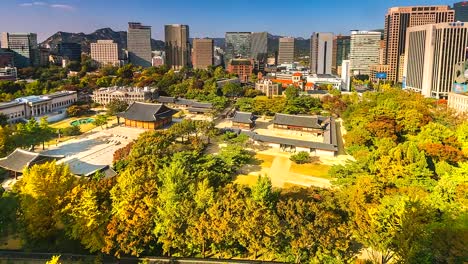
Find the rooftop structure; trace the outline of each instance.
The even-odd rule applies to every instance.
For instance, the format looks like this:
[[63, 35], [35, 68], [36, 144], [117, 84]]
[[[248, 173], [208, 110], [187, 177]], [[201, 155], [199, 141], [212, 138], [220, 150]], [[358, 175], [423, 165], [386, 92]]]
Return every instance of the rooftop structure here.
[[0, 167], [5, 169], [11, 172], [16, 176], [21, 173], [22, 173], [25, 168], [28, 168], [34, 165], [44, 163], [61, 159], [64, 156], [52, 155], [45, 155], [38, 153], [27, 151], [18, 148], [6, 157], [0, 159]]
[[255, 116], [250, 112], [244, 112], [236, 111], [231, 121], [232, 121], [232, 125], [233, 127], [237, 127], [243, 129], [250, 129], [254, 127], [255, 123]]
[[113, 100], [118, 100], [126, 102], [127, 104], [131, 104], [134, 102], [143, 102], [152, 100], [154, 98], [155, 90], [147, 87], [143, 88], [135, 87], [119, 87], [116, 86], [112, 87], [101, 88], [93, 92], [92, 99], [95, 102], [103, 105], [107, 105], [109, 103]]

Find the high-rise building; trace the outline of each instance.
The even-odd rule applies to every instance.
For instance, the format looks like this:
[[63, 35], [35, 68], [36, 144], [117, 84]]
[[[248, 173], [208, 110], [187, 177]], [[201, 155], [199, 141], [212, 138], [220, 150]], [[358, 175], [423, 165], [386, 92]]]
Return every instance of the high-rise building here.
[[11, 67], [15, 66], [14, 63], [14, 53], [5, 49], [0, 49], [0, 68], [7, 67], [7, 66]]
[[41, 47], [38, 49], [39, 57], [39, 66], [45, 66], [49, 65], [50, 48]]
[[91, 58], [99, 64], [102, 65], [112, 65], [116, 66], [120, 65], [119, 56], [118, 44], [113, 42], [113, 40], [97, 40], [97, 43], [91, 43]]
[[145, 67], [150, 67], [152, 62], [151, 43], [151, 26], [145, 26], [140, 23], [134, 22], [128, 22], [127, 43], [128, 59], [133, 65]]
[[58, 51], [59, 55], [71, 61], [79, 61], [81, 60], [81, 56], [82, 48], [80, 43], [63, 42], [58, 44]]
[[310, 46], [310, 70], [312, 74], [332, 74], [333, 48], [333, 33], [315, 33], [311, 35]]
[[251, 35], [251, 58], [252, 58], [258, 61], [266, 63], [266, 62], [268, 55], [268, 33], [266, 32], [253, 32]]
[[334, 37], [333, 44], [332, 68], [332, 70], [333, 74], [340, 74], [340, 70], [343, 60], [349, 60], [350, 47], [350, 43], [351, 37], [349, 36], [345, 36], [339, 35]]
[[399, 75], [400, 56], [405, 53], [406, 32], [408, 27], [418, 26], [422, 25], [454, 21], [455, 13], [449, 6], [443, 5], [439, 6], [421, 6], [399, 7], [394, 7], [389, 9], [385, 17], [385, 28], [384, 32], [385, 46], [385, 53], [384, 64], [389, 64], [389, 73], [388, 80], [395, 82], [401, 82], [403, 77]]
[[404, 80], [403, 84], [404, 88], [414, 90], [420, 92], [427, 97], [442, 98], [447, 98], [454, 84], [454, 72], [455, 65], [466, 60], [466, 49], [468, 46], [468, 24], [463, 22], [457, 23], [447, 23], [431, 24], [408, 28], [407, 33], [404, 73]]
[[165, 25], [165, 49], [166, 55], [165, 64], [174, 69], [178, 70], [183, 67], [187, 67], [191, 66], [191, 54], [190, 56], [191, 50], [189, 40], [189, 25], [173, 24], [170, 25]]
[[226, 67], [232, 59], [237, 58], [250, 58], [252, 54], [251, 53], [251, 32], [226, 32], [225, 37], [225, 50], [224, 59]]
[[373, 65], [378, 64], [379, 60], [379, 52], [381, 36], [381, 32], [363, 31], [354, 30], [351, 31], [350, 58], [350, 69], [351, 75], [370, 75], [370, 66]]
[[277, 63], [279, 64], [292, 63], [294, 62], [295, 54], [295, 39], [291, 37], [285, 37], [279, 39], [278, 59]]
[[214, 43], [213, 39], [194, 39], [193, 42], [193, 48], [192, 59], [193, 67], [197, 69], [205, 69], [209, 66], [213, 65], [214, 55]]
[[349, 91], [351, 90], [350, 85], [351, 85], [350, 76], [351, 78], [350, 71], [350, 61], [348, 60], [344, 60], [342, 61], [341, 70], [341, 78], [343, 82], [343, 84], [342, 86], [344, 91]]
[[455, 21], [468, 22], [468, 1], [463, 1], [454, 4], [453, 8], [455, 12]]
[[37, 34], [33, 33], [13, 33], [3, 32], [1, 39], [1, 48], [13, 50], [14, 54], [14, 62], [16, 67], [20, 68], [32, 66], [35, 66], [39, 64], [39, 57], [37, 39]]

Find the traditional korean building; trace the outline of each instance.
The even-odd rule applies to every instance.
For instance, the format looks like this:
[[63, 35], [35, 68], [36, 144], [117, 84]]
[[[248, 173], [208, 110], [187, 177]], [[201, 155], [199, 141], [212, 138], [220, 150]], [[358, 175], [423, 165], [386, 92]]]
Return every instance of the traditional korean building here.
[[323, 134], [324, 126], [328, 119], [329, 118], [318, 116], [306, 116], [296, 115], [280, 114], [276, 113], [273, 122], [274, 128], [280, 129], [293, 130], [321, 134]]
[[0, 159], [0, 167], [8, 171], [10, 175], [16, 177], [22, 174], [23, 170], [32, 166], [36, 164], [42, 164], [47, 162], [59, 160], [63, 158], [63, 156], [53, 155], [45, 155], [38, 153], [27, 151], [18, 148], [6, 157]]
[[232, 127], [237, 127], [243, 129], [252, 129], [255, 125], [255, 117], [252, 113], [248, 112], [235, 112], [233, 117], [232, 120]]
[[166, 106], [162, 104], [155, 104], [149, 103], [135, 102], [131, 104], [125, 112], [119, 114], [118, 116], [125, 119], [124, 126], [132, 127], [148, 129], [156, 129], [161, 128], [168, 124], [172, 122], [172, 117], [177, 111]]

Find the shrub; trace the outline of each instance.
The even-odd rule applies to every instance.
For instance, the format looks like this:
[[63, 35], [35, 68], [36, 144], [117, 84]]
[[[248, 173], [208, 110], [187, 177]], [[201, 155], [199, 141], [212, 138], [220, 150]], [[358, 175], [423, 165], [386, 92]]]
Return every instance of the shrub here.
[[62, 131], [61, 131], [64, 136], [76, 136], [81, 134], [81, 131], [79, 126], [68, 126], [70, 127], [63, 128]]
[[311, 161], [311, 159], [309, 153], [304, 151], [300, 151], [302, 152], [298, 152], [297, 154], [291, 155], [290, 160], [298, 164], [303, 164], [312, 162]]

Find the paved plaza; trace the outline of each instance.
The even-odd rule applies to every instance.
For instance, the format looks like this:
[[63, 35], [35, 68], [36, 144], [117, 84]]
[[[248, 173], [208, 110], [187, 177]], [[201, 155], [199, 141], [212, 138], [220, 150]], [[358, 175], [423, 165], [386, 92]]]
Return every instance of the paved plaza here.
[[118, 126], [111, 128], [102, 130], [101, 128], [97, 128], [90, 132], [83, 135], [83, 136], [70, 140], [51, 148], [43, 153], [49, 155], [62, 155], [66, 157], [58, 162], [68, 164], [72, 173], [79, 175], [88, 175], [107, 166], [112, 164], [114, 152], [123, 147], [132, 141], [138, 138], [139, 135], [148, 130]]

